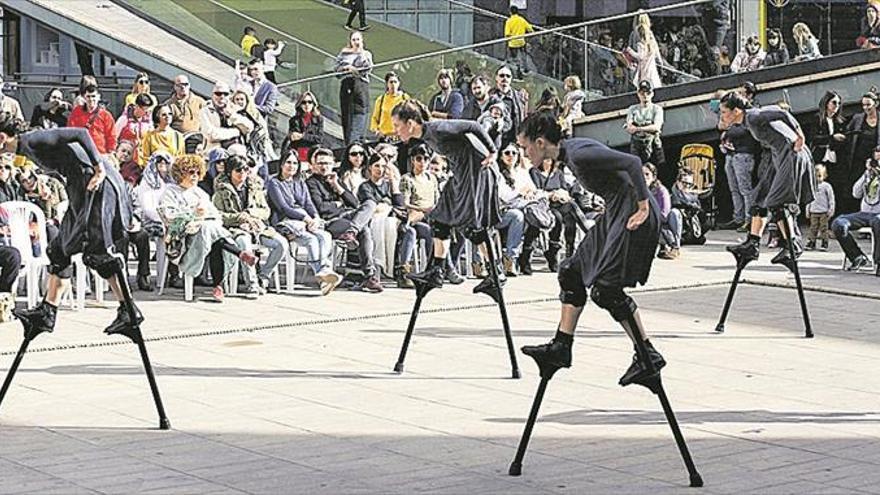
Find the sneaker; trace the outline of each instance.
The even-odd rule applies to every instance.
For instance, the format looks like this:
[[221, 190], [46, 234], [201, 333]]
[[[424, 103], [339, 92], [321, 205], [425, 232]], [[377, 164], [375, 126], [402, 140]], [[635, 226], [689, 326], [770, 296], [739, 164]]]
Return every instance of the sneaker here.
[[738, 259], [742, 259], [745, 261], [753, 261], [758, 259], [760, 253], [758, 245], [754, 242], [748, 239], [740, 244], [726, 246], [726, 250], [734, 255]]
[[506, 255], [502, 255], [502, 261], [503, 269], [506, 276], [511, 277], [516, 277], [518, 274], [516, 270], [516, 265], [513, 259]]
[[[113, 322], [109, 326], [105, 328], [104, 333], [109, 335], [116, 334], [125, 334], [132, 326], [129, 312], [123, 303], [117, 307], [117, 315]], [[139, 309], [135, 306], [136, 325], [140, 325], [145, 319]]]
[[243, 263], [248, 266], [255, 266], [258, 260], [257, 256], [253, 252], [249, 251], [241, 251], [238, 256]]
[[211, 296], [214, 302], [222, 303], [225, 297], [224, 289], [220, 286], [213, 287]]
[[445, 272], [445, 281], [453, 285], [459, 285], [465, 282], [465, 278], [460, 275], [457, 270], [453, 269], [447, 269]]
[[319, 285], [323, 296], [326, 296], [342, 283], [342, 277], [337, 273], [327, 266], [314, 275], [319, 281]]
[[[633, 362], [624, 374], [619, 380], [619, 386], [625, 386], [650, 376], [649, 371], [638, 358], [638, 354], [633, 355]], [[648, 342], [647, 347], [649, 356], [654, 366], [655, 372], [658, 372], [667, 364], [661, 354]]]
[[475, 278], [485, 278], [486, 276], [483, 264], [480, 262], [472, 262], [472, 268], [473, 274]]
[[361, 286], [362, 290], [375, 293], [381, 293], [384, 289], [379, 279], [378, 275], [374, 275], [369, 277], [363, 282]]
[[357, 29], [360, 31], [367, 31], [373, 27], [370, 25], [364, 25]]
[[357, 239], [357, 233], [353, 231], [346, 231], [338, 238], [338, 242], [339, 241], [345, 244], [345, 248], [349, 250], [355, 250], [359, 247], [359, 243]]
[[852, 260], [851, 265], [847, 269], [847, 271], [857, 271], [866, 266], [870, 263], [869, 259], [863, 254], [858, 256], [855, 260]]
[[349, 31], [354, 31], [355, 29], [354, 27], [348, 24], [346, 24], [345, 23], [344, 28]]
[[570, 368], [572, 359], [572, 346], [553, 339], [545, 344], [530, 346], [522, 346], [521, 351], [525, 354], [533, 358], [540, 366], [543, 364], [551, 365], [558, 368]]
[[438, 266], [433, 266], [422, 272], [407, 275], [407, 277], [418, 285], [419, 284], [425, 284], [433, 288], [441, 288], [443, 285], [444, 276], [443, 269]]
[[56, 320], [57, 309], [44, 302], [31, 309], [12, 309], [13, 315], [21, 321], [25, 329], [25, 336], [31, 335], [34, 337], [44, 332], [53, 332]]
[[136, 283], [139, 290], [144, 291], [152, 291], [152, 286], [151, 281], [149, 275], [141, 275], [137, 277], [137, 281]]
[[657, 254], [657, 258], [660, 259], [668, 260], [672, 259], [670, 255], [670, 251], [664, 247], [661, 247], [658, 252]]
[[751, 228], [751, 223], [750, 221], [746, 221], [736, 228], [736, 232], [739, 233], [745, 233], [750, 232]]
[[670, 250], [669, 251], [670, 259], [678, 259], [680, 256], [680, 248], [674, 248]]
[[808, 240], [808, 242], [806, 244], [805, 249], [809, 251], [812, 251], [816, 249], [816, 244], [815, 240]]
[[829, 249], [829, 244], [827, 239], [822, 239], [821, 242], [819, 250], [825, 252], [827, 252]]
[[260, 294], [260, 291], [257, 284], [251, 284], [250, 286], [246, 287], [243, 294], [244, 298], [250, 300], [257, 300]]

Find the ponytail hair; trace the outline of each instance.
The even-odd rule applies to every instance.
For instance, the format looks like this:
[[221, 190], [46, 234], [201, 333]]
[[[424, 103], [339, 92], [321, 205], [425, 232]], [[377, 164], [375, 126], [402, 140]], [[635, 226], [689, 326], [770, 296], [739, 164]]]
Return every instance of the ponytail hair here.
[[402, 121], [412, 121], [417, 124], [422, 125], [430, 120], [430, 113], [427, 107], [419, 101], [414, 99], [409, 99], [396, 105], [392, 111], [392, 116], [397, 118]]
[[740, 109], [744, 111], [752, 106], [747, 99], [735, 91], [730, 91], [720, 98], [720, 104], [730, 110]]

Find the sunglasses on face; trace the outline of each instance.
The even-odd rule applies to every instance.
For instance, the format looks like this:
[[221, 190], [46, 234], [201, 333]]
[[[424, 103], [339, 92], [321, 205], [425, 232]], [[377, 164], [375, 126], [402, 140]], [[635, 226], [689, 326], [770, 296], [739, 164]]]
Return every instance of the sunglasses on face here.
[[183, 83], [175, 83], [175, 86], [178, 87], [186, 87], [190, 86], [190, 83], [186, 82], [181, 82]]
[[380, 155], [388, 161], [394, 161], [397, 157], [397, 155], [392, 153], [380, 153]]
[[248, 173], [250, 169], [247, 167], [238, 167], [240, 168], [233, 169], [232, 172], [243, 173]]
[[225, 97], [229, 96], [230, 93], [228, 92], [214, 92], [213, 94], [216, 96]]
[[508, 156], [514, 156], [518, 155], [518, 151], [510, 149], [508, 149], [503, 151], [503, 155]]
[[350, 151], [349, 154], [349, 156], [356, 156], [360, 155], [361, 156], [365, 156], [365, 152], [363, 151]]
[[150, 84], [150, 81], [145, 79], [137, 80], [138, 84]]
[[200, 169], [198, 168], [189, 168], [191, 169], [187, 169], [184, 171], [186, 175], [199, 175], [200, 173]]
[[4, 166], [0, 166], [0, 169], [12, 171], [11, 170], [14, 168], [10, 165], [2, 165]]
[[314, 103], [314, 101], [310, 100], [303, 100], [301, 104], [304, 105], [313, 105]]

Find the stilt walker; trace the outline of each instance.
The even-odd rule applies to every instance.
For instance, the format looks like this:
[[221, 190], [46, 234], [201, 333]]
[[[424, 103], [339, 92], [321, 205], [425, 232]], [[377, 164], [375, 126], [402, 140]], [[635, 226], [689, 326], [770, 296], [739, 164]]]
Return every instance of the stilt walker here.
[[658, 396], [690, 477], [690, 485], [696, 487], [704, 485], [695, 467], [662, 384], [660, 371], [667, 363], [647, 338], [635, 301], [624, 292], [624, 288], [646, 283], [658, 244], [660, 220], [659, 211], [646, 185], [640, 161], [637, 157], [610, 149], [599, 142], [587, 138], [562, 139], [562, 131], [550, 111], [530, 115], [520, 127], [518, 139], [532, 163], [540, 163], [545, 159], [559, 160], [567, 165], [584, 188], [604, 197], [606, 204], [605, 213], [599, 217], [595, 226], [588, 231], [573, 256], [562, 262], [558, 275], [560, 288], [561, 316], [556, 336], [547, 344], [523, 347], [521, 351], [534, 359], [540, 371], [541, 380], [515, 457], [509, 469], [509, 475], [521, 475], [523, 458], [549, 381], [558, 369], [571, 367], [573, 333], [589, 296], [598, 306], [608, 311], [634, 343], [633, 362], [619, 380], [621, 387], [633, 384], [642, 385]]
[[720, 333], [724, 332], [727, 317], [743, 270], [749, 263], [758, 259], [760, 252], [760, 241], [770, 212], [778, 225], [783, 238], [780, 252], [770, 262], [784, 266], [794, 274], [805, 327], [805, 338], [813, 338], [813, 333], [797, 261], [803, 250], [796, 234], [796, 211], [799, 206], [810, 202], [814, 198], [816, 187], [815, 171], [811, 154], [806, 148], [804, 135], [796, 119], [787, 111], [777, 106], [751, 108], [746, 99], [734, 92], [729, 92], [721, 100], [720, 111], [721, 127], [727, 127], [739, 123], [743, 124], [764, 149], [759, 169], [760, 179], [753, 192], [751, 229], [747, 239], [741, 244], [727, 246], [727, 250], [733, 254], [736, 260], [736, 271], [715, 331]]
[[450, 239], [453, 228], [462, 233], [475, 244], [485, 244], [490, 274], [473, 289], [474, 293], [486, 293], [498, 304], [511, 365], [513, 378], [520, 378], [510, 327], [503, 296], [504, 277], [493, 242], [495, 226], [501, 219], [496, 181], [498, 174], [494, 169], [497, 149], [484, 130], [476, 122], [461, 120], [431, 120], [427, 108], [413, 99], [396, 106], [392, 113], [392, 121], [397, 135], [412, 149], [425, 145], [446, 157], [452, 174], [435, 207], [428, 216], [433, 232], [433, 257], [426, 271], [408, 276], [416, 286], [416, 299], [398, 359], [394, 369], [398, 373], [403, 372], [405, 359], [423, 299], [431, 290], [442, 287], [444, 279], [453, 272], [446, 274]]
[[80, 128], [64, 128], [26, 132], [26, 125], [4, 112], [0, 117], [0, 148], [17, 139], [17, 153], [26, 156], [43, 168], [56, 171], [65, 177], [70, 206], [60, 226], [59, 234], [47, 248], [49, 278], [45, 299], [33, 309], [15, 309], [14, 313], [24, 326], [24, 339], [0, 390], [1, 404], [30, 343], [42, 333], [54, 331], [58, 308], [62, 295], [70, 288], [71, 256], [81, 252], [85, 264], [107, 280], [119, 303], [116, 319], [104, 330], [108, 334], [121, 334], [132, 340], [138, 347], [149, 382], [159, 417], [159, 429], [169, 429], [170, 425], [163, 406], [140, 328], [143, 318], [132, 297], [124, 268], [124, 258], [120, 255], [127, 240], [127, 229], [131, 221], [131, 210], [124, 182], [118, 172], [102, 158], [87, 131]]

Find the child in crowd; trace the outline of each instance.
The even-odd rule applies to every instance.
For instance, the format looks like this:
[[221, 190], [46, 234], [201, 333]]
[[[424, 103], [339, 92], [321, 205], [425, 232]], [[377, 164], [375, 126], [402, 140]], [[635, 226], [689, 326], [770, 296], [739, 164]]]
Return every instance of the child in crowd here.
[[270, 81], [277, 84], [275, 76], [275, 68], [279, 63], [278, 58], [285, 47], [285, 43], [271, 38], [264, 39], [264, 48], [262, 58], [264, 65], [264, 76]]
[[247, 26], [244, 29], [243, 36], [240, 41], [240, 46], [244, 57], [247, 60], [255, 56], [253, 52], [253, 47], [260, 45], [260, 41], [256, 36], [256, 31], [253, 27]]
[[835, 196], [831, 185], [826, 181], [827, 177], [827, 168], [820, 164], [815, 166], [817, 183], [816, 197], [812, 202], [807, 205], [806, 210], [809, 221], [808, 241], [806, 245], [806, 249], [811, 250], [815, 250], [817, 237], [821, 239], [820, 251], [828, 251], [829, 223], [829, 219], [834, 216], [835, 206]]

